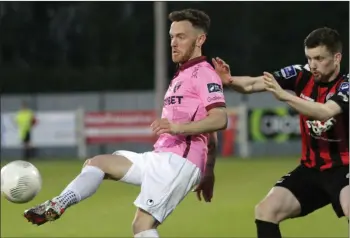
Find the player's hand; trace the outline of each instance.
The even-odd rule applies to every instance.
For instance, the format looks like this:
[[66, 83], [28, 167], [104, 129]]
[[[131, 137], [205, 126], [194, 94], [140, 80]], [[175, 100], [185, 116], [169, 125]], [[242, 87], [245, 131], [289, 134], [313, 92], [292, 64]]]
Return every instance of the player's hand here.
[[211, 202], [213, 196], [213, 192], [215, 180], [214, 172], [212, 171], [208, 172], [205, 172], [205, 173], [197, 187], [192, 191], [197, 193], [197, 197], [199, 201], [201, 201], [203, 196], [205, 202]]
[[152, 130], [155, 134], [160, 135], [166, 133], [173, 134], [177, 134], [178, 132], [178, 125], [173, 123], [169, 122], [169, 120], [165, 118], [161, 118], [154, 121], [151, 125]]
[[276, 98], [281, 101], [285, 101], [288, 95], [288, 92], [281, 88], [280, 86], [275, 79], [273, 75], [267, 72], [264, 72], [264, 76], [265, 90], [266, 90], [273, 93]]
[[220, 77], [224, 85], [228, 85], [230, 84], [232, 80], [231, 77], [230, 66], [224, 61], [221, 58], [217, 57], [215, 58], [213, 58], [212, 61], [213, 64], [216, 72]]

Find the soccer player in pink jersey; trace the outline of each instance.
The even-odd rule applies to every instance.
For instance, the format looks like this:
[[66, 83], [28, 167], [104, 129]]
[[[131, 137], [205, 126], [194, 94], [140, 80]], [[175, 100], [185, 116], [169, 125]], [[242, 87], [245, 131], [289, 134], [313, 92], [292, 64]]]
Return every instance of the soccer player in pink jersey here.
[[134, 237], [159, 237], [157, 229], [191, 190], [195, 190], [200, 201], [203, 195], [205, 202], [210, 202], [213, 195], [215, 154], [217, 140], [216, 132], [227, 127], [227, 115], [225, 109], [225, 102], [221, 80], [213, 68], [202, 54], [201, 48], [205, 41], [210, 24], [210, 19], [203, 11], [188, 9], [170, 13], [169, 18], [172, 23], [170, 31], [172, 59], [179, 67], [164, 97], [164, 104], [161, 118], [154, 121], [151, 126], [153, 132], [159, 136], [153, 151], [141, 153], [119, 150], [110, 155], [99, 155], [89, 159], [85, 163], [81, 172], [58, 196], [24, 212], [24, 216], [34, 224], [40, 225], [60, 218], [67, 208], [93, 195], [104, 179], [110, 179], [141, 186], [140, 193], [134, 202], [137, 209], [133, 225]]

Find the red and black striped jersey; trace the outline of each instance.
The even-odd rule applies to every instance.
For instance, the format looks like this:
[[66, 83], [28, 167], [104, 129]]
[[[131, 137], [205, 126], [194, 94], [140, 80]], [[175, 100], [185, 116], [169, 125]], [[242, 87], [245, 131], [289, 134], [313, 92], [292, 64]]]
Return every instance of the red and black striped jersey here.
[[314, 102], [325, 103], [329, 100], [336, 102], [342, 108], [342, 113], [333, 117], [326, 121], [319, 121], [300, 114], [300, 127], [302, 139], [302, 152], [301, 163], [308, 167], [318, 169], [322, 171], [330, 168], [349, 165], [349, 74], [339, 73], [335, 80], [331, 82], [315, 82], [312, 74], [309, 70], [308, 65], [304, 66], [300, 65], [293, 65], [282, 69], [273, 73], [277, 81], [283, 89], [294, 91], [297, 96], [305, 100]]

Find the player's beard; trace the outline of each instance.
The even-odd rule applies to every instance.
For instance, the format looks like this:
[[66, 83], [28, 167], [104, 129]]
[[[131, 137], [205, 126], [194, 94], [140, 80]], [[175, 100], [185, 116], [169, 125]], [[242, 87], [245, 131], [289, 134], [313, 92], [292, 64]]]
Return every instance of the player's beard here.
[[319, 72], [318, 73], [318, 74], [319, 75], [317, 79], [315, 76], [314, 74], [314, 80], [317, 82], [328, 82], [334, 73], [336, 71], [334, 70], [332, 71], [331, 72], [327, 74], [323, 74]]
[[316, 76], [313, 71], [314, 79], [317, 82], [328, 82], [333, 75], [334, 75], [338, 68], [338, 66], [336, 66], [332, 67], [332, 66], [334, 63], [334, 61], [330, 61], [326, 66], [323, 71], [327, 71], [324, 73], [319, 72], [321, 71], [316, 71], [318, 76], [316, 79]]
[[178, 63], [182, 64], [190, 60], [192, 57], [194, 53], [196, 46], [196, 41], [193, 41], [192, 45], [189, 48], [185, 53], [180, 62]]

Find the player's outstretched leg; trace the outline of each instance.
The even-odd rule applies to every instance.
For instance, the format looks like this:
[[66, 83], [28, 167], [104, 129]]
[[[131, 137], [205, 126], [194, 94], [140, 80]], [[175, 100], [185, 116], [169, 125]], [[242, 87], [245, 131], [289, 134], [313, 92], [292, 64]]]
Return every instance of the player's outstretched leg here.
[[255, 211], [255, 221], [257, 229], [257, 238], [282, 238], [282, 236], [279, 227], [279, 223], [284, 220], [299, 215], [300, 211], [300, 205], [298, 201], [291, 192], [287, 189], [283, 187], [274, 187], [264, 199], [256, 206]]
[[30, 223], [31, 222], [37, 225], [41, 225], [49, 221], [53, 221], [59, 218], [67, 208], [93, 195], [97, 190], [103, 179], [109, 178], [107, 179], [119, 180], [124, 177], [132, 165], [132, 162], [126, 158], [120, 155], [100, 155], [86, 161], [81, 172], [63, 191], [60, 195], [39, 205], [29, 209], [24, 212], [24, 215]]

